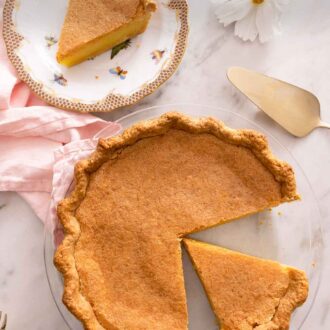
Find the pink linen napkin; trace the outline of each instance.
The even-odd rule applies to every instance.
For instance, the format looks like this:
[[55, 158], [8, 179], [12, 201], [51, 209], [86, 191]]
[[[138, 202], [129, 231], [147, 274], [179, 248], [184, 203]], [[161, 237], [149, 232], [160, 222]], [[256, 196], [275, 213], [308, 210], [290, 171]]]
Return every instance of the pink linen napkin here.
[[46, 222], [51, 195], [55, 196], [57, 202], [65, 196], [59, 192], [66, 191], [71, 183], [74, 163], [79, 159], [87, 157], [96, 146], [97, 140], [92, 139], [97, 132], [106, 128], [106, 135], [110, 136], [117, 133], [121, 128], [119, 124], [104, 121], [94, 116], [86, 114], [77, 114], [45, 106], [34, 106], [23, 108], [16, 108], [0, 111], [0, 191], [15, 191], [20, 193], [27, 201], [42, 220]]
[[[70, 143], [60, 148], [55, 151], [55, 162], [53, 168], [53, 187], [49, 210], [46, 221], [46, 226], [49, 231], [53, 233], [55, 246], [59, 245], [63, 238], [63, 231], [62, 227], [57, 220], [56, 209], [57, 204], [61, 200], [72, 190], [73, 186], [74, 167], [77, 162], [81, 159], [87, 158], [95, 149], [98, 139], [81, 140]], [[105, 128], [106, 136], [109, 136], [109, 130], [116, 129], [116, 127]], [[101, 134], [102, 137], [106, 137]]]
[[[0, 0], [0, 191], [16, 191], [30, 204], [40, 219], [44, 222], [48, 221], [51, 225], [55, 218], [55, 204], [64, 197], [72, 181], [74, 163], [79, 159], [87, 157], [95, 147], [97, 141], [93, 138], [96, 133], [105, 129], [107, 137], [120, 131], [120, 125], [115, 123], [107, 122], [91, 115], [68, 112], [48, 106], [34, 95], [25, 84], [18, 79], [7, 57], [1, 29], [2, 25], [2, 10], [4, 1]], [[51, 198], [52, 196], [51, 208], [49, 212]]]

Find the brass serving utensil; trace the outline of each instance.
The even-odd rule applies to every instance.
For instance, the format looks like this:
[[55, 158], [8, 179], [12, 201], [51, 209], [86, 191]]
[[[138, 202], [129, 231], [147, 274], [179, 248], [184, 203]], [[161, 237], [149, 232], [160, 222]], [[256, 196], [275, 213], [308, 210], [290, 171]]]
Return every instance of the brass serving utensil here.
[[269, 116], [289, 132], [298, 137], [302, 137], [307, 135], [314, 129], [318, 127], [330, 128], [330, 124], [323, 122], [320, 117], [320, 104], [318, 98], [310, 92], [301, 88], [277, 79], [240, 67], [230, 67], [227, 72], [228, 80], [251, 100], [257, 106]]

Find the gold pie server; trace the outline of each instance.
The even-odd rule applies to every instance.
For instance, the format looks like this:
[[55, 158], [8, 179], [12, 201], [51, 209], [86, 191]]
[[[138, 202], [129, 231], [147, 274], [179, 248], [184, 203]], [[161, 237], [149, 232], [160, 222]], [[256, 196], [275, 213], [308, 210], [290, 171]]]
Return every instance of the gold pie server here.
[[307, 135], [314, 129], [318, 127], [330, 128], [330, 124], [323, 122], [320, 117], [320, 104], [318, 99], [315, 95], [308, 91], [293, 85], [241, 67], [230, 67], [227, 72], [228, 80], [251, 100], [257, 106], [269, 116], [289, 132], [298, 137], [302, 137]]

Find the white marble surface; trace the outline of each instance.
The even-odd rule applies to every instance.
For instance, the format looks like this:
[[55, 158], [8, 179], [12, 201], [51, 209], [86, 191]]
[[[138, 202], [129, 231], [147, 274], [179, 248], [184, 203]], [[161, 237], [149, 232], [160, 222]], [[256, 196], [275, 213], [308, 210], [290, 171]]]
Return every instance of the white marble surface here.
[[[301, 165], [312, 184], [319, 204], [323, 222], [325, 243], [330, 234], [330, 130], [318, 129], [304, 139], [298, 139], [291, 136], [258, 111], [228, 83], [225, 73], [227, 68], [232, 65], [241, 65], [267, 73], [309, 89], [319, 97], [322, 105], [322, 119], [330, 123], [330, 67], [329, 63], [330, 45], [330, 0], [297, 0], [291, 1], [283, 18], [283, 35], [264, 45], [257, 43], [244, 43], [234, 37], [232, 28], [223, 29], [217, 22], [207, 1], [190, 0], [190, 19], [191, 29], [190, 42], [184, 61], [176, 75], [156, 93], [148, 97], [133, 108], [118, 111], [101, 116], [112, 121], [132, 111], [153, 105], [180, 102], [189, 102], [220, 106], [239, 113], [261, 125], [272, 134], [289, 149]], [[9, 314], [8, 330], [56, 330], [67, 329], [58, 312], [50, 294], [44, 269], [43, 254], [43, 226], [28, 206], [14, 193], [0, 193], [0, 308]], [[330, 330], [330, 290], [327, 280], [330, 276], [330, 267], [328, 261], [330, 257], [330, 247], [326, 244], [324, 251], [323, 281], [313, 308], [302, 329], [323, 330]]]

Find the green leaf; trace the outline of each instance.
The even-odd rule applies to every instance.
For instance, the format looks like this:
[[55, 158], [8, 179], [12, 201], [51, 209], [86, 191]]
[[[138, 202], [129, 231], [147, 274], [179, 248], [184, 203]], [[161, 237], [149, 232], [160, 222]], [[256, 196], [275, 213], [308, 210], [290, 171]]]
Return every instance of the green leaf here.
[[131, 43], [131, 40], [129, 39], [127, 40], [122, 43], [118, 45], [113, 48], [112, 47], [111, 58], [112, 60], [120, 51], [129, 47], [130, 47]]

